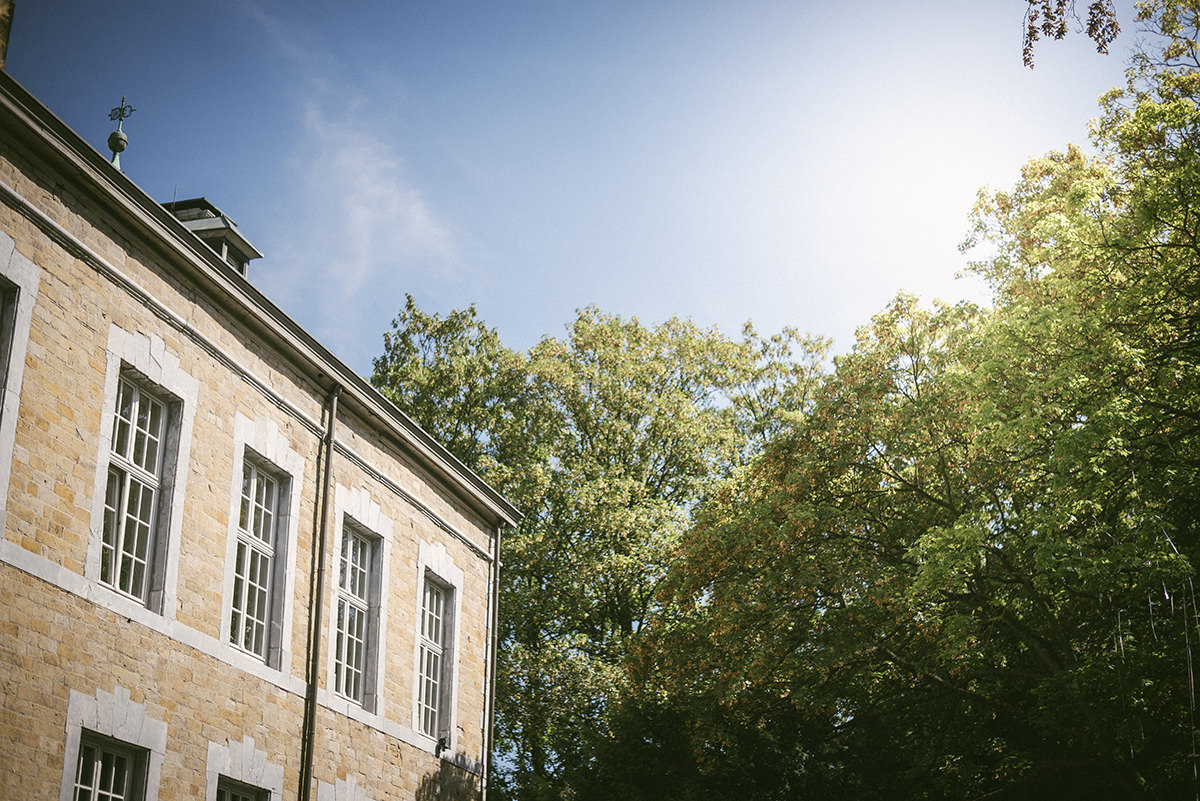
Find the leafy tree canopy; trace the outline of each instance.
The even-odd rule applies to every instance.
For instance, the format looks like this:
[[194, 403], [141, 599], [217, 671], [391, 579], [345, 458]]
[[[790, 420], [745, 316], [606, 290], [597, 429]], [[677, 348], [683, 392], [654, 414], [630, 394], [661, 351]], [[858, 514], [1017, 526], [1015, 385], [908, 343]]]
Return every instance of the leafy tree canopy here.
[[[1139, 4], [1139, 18], [1154, 34], [1133, 62], [1128, 86], [1106, 95], [1093, 131], [1095, 156], [1074, 147], [1031, 160], [1011, 190], [981, 193], [965, 249], [994, 290], [993, 307], [925, 305], [903, 294], [860, 330], [854, 350], [826, 364], [825, 343], [788, 331], [764, 338], [748, 326], [739, 340], [674, 319], [654, 327], [584, 308], [563, 336], [514, 353], [471, 310], [426, 315], [409, 298], [375, 363], [374, 383], [528, 514], [505, 544], [497, 736], [502, 796], [523, 799], [1012, 798], [1173, 799], [1200, 795], [1193, 639], [1200, 638], [1200, 611], [1193, 585], [1200, 535], [1200, 0], [1153, 0]], [[1038, 25], [1062, 16], [1071, 5], [1036, 1]]]
[[802, 792], [837, 798], [1179, 798], [1198, 793], [1192, 640], [1200, 635], [1192, 574], [1199, 554], [1197, 484], [1200, 477], [1200, 253], [1197, 25], [1200, 3], [1143, 3], [1140, 18], [1158, 31], [1155, 48], [1137, 56], [1128, 88], [1105, 97], [1092, 158], [1074, 148], [1031, 161], [1012, 191], [981, 194], [969, 247], [987, 242], [991, 254], [974, 265], [995, 289], [995, 307], [924, 307], [904, 295], [874, 319], [813, 396], [809, 413], [702, 509], [663, 584], [664, 613], [652, 621], [629, 663], [633, 688], [614, 712], [609, 752], [593, 774], [625, 798], [644, 798], [642, 778], [623, 765], [656, 766], [655, 797], [791, 797]]
[[1115, 8], [1110, 0], [1093, 0], [1087, 4], [1086, 21], [1079, 16], [1075, 0], [1027, 0], [1023, 46], [1023, 62], [1030, 69], [1034, 66], [1033, 52], [1034, 44], [1041, 38], [1063, 39], [1067, 35], [1072, 22], [1084, 30], [1089, 38], [1094, 42], [1099, 53], [1107, 54], [1109, 46], [1121, 32]]
[[630, 645], [656, 607], [655, 593], [691, 515], [716, 481], [729, 475], [791, 421], [782, 410], [802, 408], [823, 361], [827, 343], [789, 330], [764, 338], [748, 325], [739, 340], [674, 318], [654, 327], [584, 308], [563, 338], [546, 338], [524, 354], [505, 348], [472, 308], [442, 316], [423, 313], [410, 297], [385, 339], [384, 354], [376, 360], [372, 382], [461, 459], [500, 489], [526, 514], [523, 524], [505, 539], [497, 723], [501, 776], [509, 793], [524, 799], [560, 798], [591, 762], [593, 745], [605, 728], [605, 711], [627, 682], [621, 666]]

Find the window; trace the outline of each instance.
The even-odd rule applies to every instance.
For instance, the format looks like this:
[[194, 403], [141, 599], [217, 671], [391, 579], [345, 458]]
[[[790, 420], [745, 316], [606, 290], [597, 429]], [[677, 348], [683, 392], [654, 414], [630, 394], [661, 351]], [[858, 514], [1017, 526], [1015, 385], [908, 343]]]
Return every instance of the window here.
[[393, 523], [366, 488], [349, 488], [337, 483], [334, 488], [334, 519], [341, 522], [333, 547], [336, 588], [329, 596], [328, 637], [331, 658], [327, 660], [326, 686], [332, 689], [330, 700], [344, 702], [339, 706], [348, 714], [355, 714], [354, 705], [373, 715], [384, 716], [386, 699], [381, 691], [388, 635], [388, 605], [380, 601], [389, 597], [389, 570]]
[[445, 711], [448, 706], [448, 671], [450, 664], [446, 653], [451, 631], [452, 591], [427, 575], [424, 581], [420, 619], [420, 638], [418, 664], [418, 711], [420, 731], [430, 737], [437, 738], [444, 736], [448, 730]]
[[367, 698], [369, 656], [374, 649], [373, 637], [375, 625], [373, 609], [378, 604], [375, 600], [377, 577], [375, 566], [375, 539], [355, 526], [347, 524], [343, 531], [339, 564], [336, 619], [336, 647], [334, 665], [334, 687], [336, 692], [365, 706]]
[[14, 460], [15, 441], [22, 384], [33, 312], [37, 297], [40, 280], [40, 268], [16, 250], [13, 239], [0, 230], [0, 529], [4, 523], [12, 467]]
[[455, 751], [458, 660], [457, 644], [465, 575], [443, 543], [423, 541], [419, 542], [417, 570], [414, 589], [417, 609], [413, 649], [414, 683], [412, 730], [426, 738], [425, 747], [436, 755], [445, 750]]
[[290, 637], [295, 593], [295, 560], [300, 497], [293, 489], [303, 485], [304, 456], [293, 449], [287, 436], [270, 417], [253, 419], [237, 411], [234, 418], [229, 491], [228, 525], [225, 553], [221, 619], [217, 632], [230, 647], [230, 656], [244, 663], [241, 657], [253, 658], [276, 670], [287, 672], [291, 665]]
[[209, 741], [207, 762], [205, 768], [206, 792], [202, 795], [193, 794], [189, 796], [206, 801], [279, 801], [283, 798], [284, 770], [283, 765], [272, 763], [267, 753], [256, 747], [253, 737], [246, 736], [240, 740], [228, 737], [220, 737], [220, 742]]
[[138, 801], [144, 797], [144, 790], [146, 766], [145, 751], [111, 739], [101, 737], [90, 732], [84, 732], [80, 740], [79, 755], [72, 797], [74, 801]]
[[100, 564], [100, 582], [144, 603], [148, 602], [156, 548], [162, 486], [168, 407], [162, 399], [128, 375], [122, 375], [119, 381], [116, 410], [114, 416], [105, 495]]
[[218, 780], [216, 801], [264, 801], [270, 796], [266, 790], [237, 782], [223, 776]]
[[229, 641], [265, 660], [271, 643], [271, 623], [278, 600], [274, 596], [281, 493], [280, 481], [248, 459], [243, 462], [241, 494], [239, 509]]
[[183, 505], [186, 491], [190, 442], [200, 383], [181, 368], [181, 361], [160, 336], [128, 332], [113, 324], [109, 330], [103, 396], [103, 415], [97, 439], [96, 469], [85, 573], [87, 579], [108, 590], [91, 596], [98, 603], [129, 617], [140, 615], [137, 606], [172, 620], [178, 611], [177, 599]]
[[[19, 292], [18, 287], [0, 276], [0, 399], [6, 394], [7, 378], [14, 343]], [[0, 401], [0, 415], [3, 414], [3, 402]]]
[[153, 717], [142, 704], [132, 701], [130, 691], [118, 685], [111, 694], [101, 689], [91, 696], [72, 689], [67, 692], [66, 739], [63, 750], [61, 782], [58, 801], [114, 801], [118, 799], [157, 801], [159, 783], [167, 739], [167, 723]]

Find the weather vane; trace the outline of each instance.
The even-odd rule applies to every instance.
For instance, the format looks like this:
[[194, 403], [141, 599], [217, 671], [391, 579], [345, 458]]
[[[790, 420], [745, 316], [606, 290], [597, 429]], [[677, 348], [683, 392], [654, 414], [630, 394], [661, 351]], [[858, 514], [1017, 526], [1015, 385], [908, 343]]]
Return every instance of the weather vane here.
[[123, 95], [121, 106], [112, 109], [108, 118], [118, 122], [117, 130], [111, 133], [108, 139], [108, 145], [113, 154], [111, 161], [116, 168], [120, 170], [119, 154], [126, 149], [128, 138], [122, 129], [123, 120], [129, 118], [136, 109], [126, 103], [126, 99]]

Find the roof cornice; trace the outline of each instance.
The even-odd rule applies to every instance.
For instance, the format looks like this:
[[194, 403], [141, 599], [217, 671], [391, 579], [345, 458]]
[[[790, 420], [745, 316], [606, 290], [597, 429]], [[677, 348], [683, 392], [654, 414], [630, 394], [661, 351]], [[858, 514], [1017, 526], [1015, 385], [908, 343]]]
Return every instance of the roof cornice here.
[[69, 182], [72, 190], [95, 202], [111, 223], [135, 237], [223, 307], [240, 312], [239, 319], [273, 344], [278, 352], [318, 386], [343, 388], [339, 403], [364, 419], [374, 418], [400, 451], [420, 465], [466, 505], [493, 525], [515, 525], [522, 517], [515, 507], [307, 332], [193, 234], [177, 218], [149, 196], [7, 74], [0, 69], [0, 131]]

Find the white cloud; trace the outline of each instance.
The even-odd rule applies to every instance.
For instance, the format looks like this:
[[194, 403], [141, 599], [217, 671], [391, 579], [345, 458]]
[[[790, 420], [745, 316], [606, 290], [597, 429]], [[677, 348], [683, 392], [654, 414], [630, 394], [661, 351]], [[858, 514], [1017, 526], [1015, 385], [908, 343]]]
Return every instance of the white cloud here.
[[364, 369], [381, 334], [415, 283], [432, 274], [444, 278], [456, 272], [457, 248], [450, 228], [439, 220], [420, 189], [408, 174], [400, 144], [389, 136], [387, 115], [393, 112], [392, 97], [363, 97], [352, 81], [337, 78], [343, 70], [334, 56], [307, 30], [267, 13], [255, 0], [243, 0], [244, 11], [262, 27], [282, 58], [295, 65], [299, 84], [287, 93], [297, 98], [295, 138], [280, 145], [291, 166], [289, 181], [276, 198], [278, 212], [263, 240], [267, 257], [259, 281], [264, 290], [313, 334], [358, 370]]
[[304, 112], [306, 142], [301, 151], [315, 155], [307, 167], [306, 224], [297, 228], [301, 253], [320, 253], [327, 265], [325, 269], [339, 280], [343, 299], [355, 295], [373, 280], [384, 278], [380, 273], [406, 263], [446, 266], [455, 259], [455, 247], [450, 231], [435, 218], [419, 189], [406, 179], [403, 162], [394, 145], [371, 130], [371, 126], [351, 112], [335, 119], [320, 105], [310, 101]]

